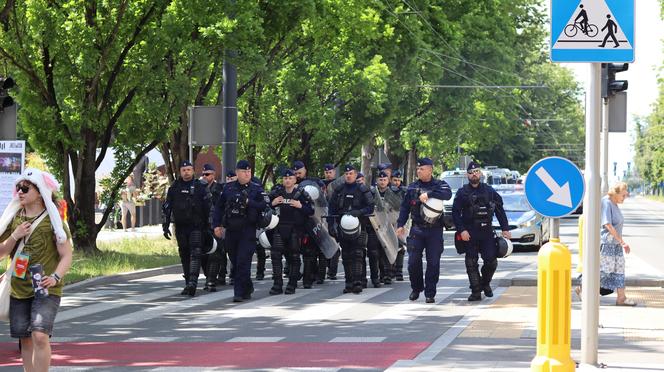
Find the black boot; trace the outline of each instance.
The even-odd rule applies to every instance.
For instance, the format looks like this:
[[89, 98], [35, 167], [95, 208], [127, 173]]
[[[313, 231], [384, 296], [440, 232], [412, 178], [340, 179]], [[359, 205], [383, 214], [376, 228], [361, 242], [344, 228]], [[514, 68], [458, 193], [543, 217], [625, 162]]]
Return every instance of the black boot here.
[[312, 288], [312, 285], [317, 272], [316, 261], [315, 257], [304, 257], [304, 262], [303, 279], [302, 277], [303, 284], [303, 288], [308, 289]]
[[[201, 247], [192, 247], [191, 250], [190, 269], [189, 276], [188, 287], [190, 287], [188, 295], [190, 296], [194, 296], [198, 282], [198, 278], [200, 273], [201, 263]], [[192, 240], [194, 240], [195, 233], [192, 233]]]
[[276, 251], [272, 253], [272, 267], [273, 273], [272, 275], [274, 283], [272, 287], [269, 292], [270, 295], [274, 295], [283, 293], [283, 283], [282, 270], [283, 272], [282, 264], [281, 253]]
[[468, 301], [480, 301], [482, 288], [481, 287], [481, 280], [480, 273], [478, 267], [478, 258], [471, 258], [466, 255], [465, 259], [465, 263], [467, 272], [469, 279], [470, 287], [472, 294], [468, 297]]
[[497, 268], [498, 263], [496, 257], [491, 261], [485, 261], [483, 265], [481, 270], [482, 278], [482, 288], [486, 297], [493, 297], [493, 293], [490, 284], [493, 276]]

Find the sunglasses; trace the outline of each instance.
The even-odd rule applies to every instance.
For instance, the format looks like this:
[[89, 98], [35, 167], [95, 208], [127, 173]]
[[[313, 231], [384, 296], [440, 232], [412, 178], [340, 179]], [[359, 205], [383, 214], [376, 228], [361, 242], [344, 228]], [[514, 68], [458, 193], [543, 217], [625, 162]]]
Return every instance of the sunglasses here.
[[23, 193], [23, 194], [27, 194], [30, 190], [30, 186], [28, 185], [23, 184], [21, 185], [16, 185], [16, 191], [19, 192], [19, 191]]
[[469, 171], [471, 172], [467, 172], [470, 174], [476, 174], [481, 173], [481, 170], [477, 169], [473, 170]]
[[212, 173], [202, 173], [203, 176], [208, 176], [212, 175]]

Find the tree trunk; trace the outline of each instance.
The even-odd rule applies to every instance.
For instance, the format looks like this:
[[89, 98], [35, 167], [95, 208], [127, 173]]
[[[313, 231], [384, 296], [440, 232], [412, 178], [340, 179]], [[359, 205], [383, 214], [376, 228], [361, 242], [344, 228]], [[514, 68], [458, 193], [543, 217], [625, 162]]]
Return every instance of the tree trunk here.
[[365, 184], [371, 185], [372, 180], [371, 167], [372, 161], [375, 155], [376, 151], [375, 142], [375, 138], [372, 136], [367, 142], [363, 144], [361, 152], [362, 156], [361, 171], [365, 177]]
[[417, 151], [415, 145], [412, 145], [411, 149], [408, 152], [408, 160], [407, 165], [408, 163], [407, 173], [405, 174], [406, 178], [406, 183], [409, 184], [415, 181], [416, 179], [417, 156]]
[[[76, 162], [77, 166], [74, 170], [75, 193], [72, 201], [71, 195], [71, 191], [67, 183], [65, 189], [65, 195], [68, 205], [68, 221], [70, 226], [75, 226], [73, 238], [74, 246], [77, 250], [85, 252], [87, 254], [99, 252], [96, 243], [98, 231], [95, 221], [95, 195], [94, 191], [96, 186], [95, 175], [96, 145], [97, 141], [92, 130], [86, 130], [83, 135], [85, 139], [86, 144], [82, 152], [80, 152]], [[68, 164], [65, 164], [65, 177], [69, 177]]]

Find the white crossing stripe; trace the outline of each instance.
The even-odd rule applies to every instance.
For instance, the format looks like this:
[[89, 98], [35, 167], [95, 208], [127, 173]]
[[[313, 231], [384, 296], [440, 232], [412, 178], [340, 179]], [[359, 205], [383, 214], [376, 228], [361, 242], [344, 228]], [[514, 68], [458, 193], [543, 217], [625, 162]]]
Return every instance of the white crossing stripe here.
[[423, 298], [422, 294], [417, 301], [410, 301], [408, 298], [399, 304], [387, 307], [384, 311], [376, 315], [370, 319], [364, 322], [364, 324], [408, 324], [425, 313], [433, 307], [440, 303], [456, 292], [459, 288], [443, 287], [438, 287], [435, 302], [430, 304], [423, 302]]
[[296, 293], [289, 295], [277, 295], [265, 297], [258, 300], [246, 302], [240, 305], [225, 309], [219, 309], [207, 310], [200, 312], [192, 312], [193, 319], [188, 324], [211, 324], [218, 325], [226, 323], [239, 318], [249, 318], [255, 316], [281, 318], [287, 310], [279, 305], [286, 302], [318, 291], [318, 289], [307, 289], [309, 290], [296, 291]]
[[337, 343], [357, 342], [370, 343], [378, 343], [382, 342], [387, 338], [385, 337], [336, 337], [331, 340], [328, 342]]
[[161, 342], [163, 343], [168, 342], [172, 342], [178, 339], [180, 337], [136, 337], [125, 340], [124, 342], [154, 342], [156, 343]]
[[157, 299], [174, 295], [178, 293], [178, 288], [168, 288], [153, 292], [136, 294], [123, 298], [114, 300], [110, 300], [80, 307], [60, 312], [56, 316], [56, 320], [60, 322], [109, 310], [131, 305], [146, 304]]
[[267, 343], [271, 343], [278, 342], [284, 339], [286, 337], [235, 337], [225, 341], [228, 342], [246, 342]]
[[341, 313], [361, 303], [386, 292], [393, 288], [380, 288], [378, 289], [365, 289], [361, 294], [346, 294], [311, 305], [307, 305], [306, 308], [280, 320], [280, 322], [291, 323], [298, 323], [314, 321], [323, 321], [331, 318], [337, 314]]
[[208, 304], [233, 297], [233, 290], [229, 289], [223, 291], [212, 293], [206, 295], [194, 297], [149, 308], [97, 322], [92, 324], [99, 325], [131, 325], [159, 317], [163, 315], [171, 313], [189, 308]]

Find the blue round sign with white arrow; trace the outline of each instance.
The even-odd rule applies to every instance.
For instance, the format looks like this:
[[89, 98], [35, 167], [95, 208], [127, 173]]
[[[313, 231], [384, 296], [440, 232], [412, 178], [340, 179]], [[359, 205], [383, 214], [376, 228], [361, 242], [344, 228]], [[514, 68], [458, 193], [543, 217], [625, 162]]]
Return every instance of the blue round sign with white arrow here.
[[583, 175], [577, 166], [569, 160], [561, 157], [547, 157], [536, 162], [528, 171], [525, 182], [525, 191], [528, 202], [535, 211], [546, 217], [557, 218], [571, 214], [582, 202], [585, 188]]

